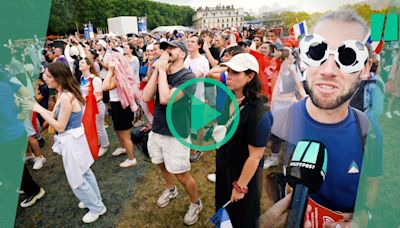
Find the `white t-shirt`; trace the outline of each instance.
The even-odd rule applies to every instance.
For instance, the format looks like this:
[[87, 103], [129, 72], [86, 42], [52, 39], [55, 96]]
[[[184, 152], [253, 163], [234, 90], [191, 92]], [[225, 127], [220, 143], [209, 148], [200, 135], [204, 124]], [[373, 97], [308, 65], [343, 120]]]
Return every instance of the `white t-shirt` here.
[[[207, 59], [204, 55], [200, 55], [199, 57], [195, 59], [191, 59], [189, 54], [185, 60], [184, 64], [186, 68], [190, 70], [199, 78], [204, 78], [210, 69], [209, 67], [209, 63]], [[195, 95], [199, 100], [205, 101], [205, 94], [204, 83], [197, 83]], [[202, 76], [199, 77], [197, 76], [198, 72], [202, 72]]]
[[118, 93], [118, 89], [116, 88], [115, 88], [109, 91], [109, 93], [110, 101], [112, 102], [116, 102], [120, 101], [120, 98]]
[[102, 80], [98, 77], [97, 77], [92, 74], [90, 77], [86, 78], [83, 76], [81, 78], [81, 82], [80, 87], [82, 94], [84, 98], [88, 95], [89, 86], [90, 86], [89, 82], [89, 78], [93, 78], [92, 82], [93, 84], [94, 92], [101, 92], [102, 90]]

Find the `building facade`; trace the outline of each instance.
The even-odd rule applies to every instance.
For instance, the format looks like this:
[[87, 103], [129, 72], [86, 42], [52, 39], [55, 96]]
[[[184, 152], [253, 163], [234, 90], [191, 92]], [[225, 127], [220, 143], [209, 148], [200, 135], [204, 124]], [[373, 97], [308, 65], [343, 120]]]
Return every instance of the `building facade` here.
[[201, 8], [203, 7], [198, 8], [192, 18], [193, 26], [198, 30], [217, 28], [223, 28], [242, 27], [244, 22], [244, 9], [242, 8], [235, 9], [233, 5], [227, 6], [221, 5], [223, 6], [219, 5], [215, 7], [209, 7]]

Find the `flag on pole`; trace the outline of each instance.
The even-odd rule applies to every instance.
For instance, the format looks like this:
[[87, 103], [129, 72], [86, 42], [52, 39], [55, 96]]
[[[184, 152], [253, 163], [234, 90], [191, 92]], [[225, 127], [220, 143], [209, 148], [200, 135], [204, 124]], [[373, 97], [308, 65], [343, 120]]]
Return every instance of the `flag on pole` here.
[[256, 51], [251, 50], [249, 53], [255, 57], [259, 64], [259, 70], [258, 75], [260, 79], [261, 83], [261, 94], [267, 97], [270, 102], [272, 98], [272, 94], [275, 80], [276, 79], [280, 69], [281, 61], [278, 59], [273, 58], [269, 56], [264, 55]]
[[211, 222], [218, 228], [233, 228], [232, 224], [226, 209], [225, 208], [230, 202], [229, 200], [229, 202], [219, 209], [209, 220]]
[[308, 32], [306, 21], [303, 21], [299, 23], [294, 25], [290, 28], [290, 35], [295, 37], [297, 39], [300, 35], [307, 34]]
[[87, 140], [92, 156], [94, 160], [97, 160], [98, 156], [99, 148], [97, 131], [96, 122], [96, 114], [98, 114], [99, 113], [95, 96], [93, 92], [94, 90], [92, 82], [93, 78], [90, 78], [89, 83], [90, 83], [89, 88], [88, 94], [86, 98], [86, 101], [85, 108], [82, 120], [83, 126], [84, 124], [84, 129]]
[[365, 43], [369, 43], [371, 45], [372, 49], [375, 53], [379, 55], [382, 50], [384, 42], [382, 39], [379, 41], [372, 41], [371, 36], [370, 30], [367, 36], [367, 38], [365, 42]]

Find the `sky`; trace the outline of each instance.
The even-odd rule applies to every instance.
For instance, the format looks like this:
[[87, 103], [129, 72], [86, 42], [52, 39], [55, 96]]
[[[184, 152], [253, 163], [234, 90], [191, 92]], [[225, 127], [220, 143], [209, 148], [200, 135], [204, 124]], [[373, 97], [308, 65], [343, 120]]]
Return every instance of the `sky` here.
[[277, 6], [284, 7], [295, 6], [296, 11], [305, 11], [310, 13], [318, 11], [323, 12], [329, 10], [333, 10], [339, 7], [344, 4], [350, 3], [351, 4], [361, 2], [368, 2], [365, 0], [307, 0], [244, 0], [231, 0], [229, 1], [219, 0], [163, 0], [154, 0], [154, 1], [180, 5], [187, 5], [195, 8], [208, 6], [209, 7], [214, 7], [219, 4], [224, 5], [234, 5], [235, 8], [242, 8], [246, 11], [252, 10], [254, 13], [258, 13], [260, 8], [263, 6], [267, 6], [272, 8], [275, 4]]

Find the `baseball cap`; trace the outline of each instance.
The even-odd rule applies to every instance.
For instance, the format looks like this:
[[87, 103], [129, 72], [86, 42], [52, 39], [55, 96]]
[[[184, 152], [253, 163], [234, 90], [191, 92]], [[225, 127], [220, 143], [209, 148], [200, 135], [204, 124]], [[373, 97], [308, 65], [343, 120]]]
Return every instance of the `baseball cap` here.
[[186, 46], [183, 42], [179, 41], [171, 41], [169, 42], [161, 42], [160, 45], [160, 49], [164, 50], [166, 49], [170, 46], [177, 47], [181, 49], [185, 54], [186, 57], [188, 55], [188, 51]]
[[255, 72], [259, 72], [259, 65], [256, 59], [253, 55], [246, 53], [242, 53], [236, 55], [232, 57], [230, 61], [223, 63], [220, 64], [220, 66], [225, 66], [237, 72], [243, 72], [247, 70], [251, 70]]
[[104, 48], [108, 47], [107, 46], [107, 45], [106, 41], [105, 41], [101, 39], [102, 40], [100, 40], [96, 43], [100, 45]]

